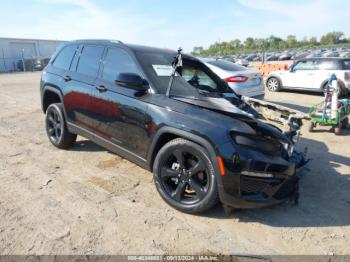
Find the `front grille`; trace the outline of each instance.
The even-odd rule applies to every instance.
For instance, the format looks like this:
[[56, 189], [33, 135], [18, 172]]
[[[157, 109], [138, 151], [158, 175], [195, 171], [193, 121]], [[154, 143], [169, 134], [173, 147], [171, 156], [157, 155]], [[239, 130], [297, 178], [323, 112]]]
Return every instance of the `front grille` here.
[[278, 200], [286, 198], [292, 195], [298, 188], [298, 177], [296, 176], [294, 176], [290, 178], [283, 183], [280, 188], [274, 196], [274, 198], [278, 199]]
[[244, 195], [258, 194], [264, 192], [265, 188], [266, 190], [269, 185], [269, 181], [265, 180], [267, 179], [252, 178], [244, 176], [241, 176], [240, 183], [241, 194]]

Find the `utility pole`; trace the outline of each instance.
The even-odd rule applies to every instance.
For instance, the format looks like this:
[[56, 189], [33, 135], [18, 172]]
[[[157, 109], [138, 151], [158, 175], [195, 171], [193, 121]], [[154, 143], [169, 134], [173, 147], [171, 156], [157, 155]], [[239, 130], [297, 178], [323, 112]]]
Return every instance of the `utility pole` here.
[[2, 48], [2, 54], [4, 67], [4, 71], [6, 71], [6, 64], [5, 59], [4, 48]]
[[24, 57], [24, 48], [22, 48], [21, 53], [22, 60], [23, 72], [25, 72], [26, 71]]

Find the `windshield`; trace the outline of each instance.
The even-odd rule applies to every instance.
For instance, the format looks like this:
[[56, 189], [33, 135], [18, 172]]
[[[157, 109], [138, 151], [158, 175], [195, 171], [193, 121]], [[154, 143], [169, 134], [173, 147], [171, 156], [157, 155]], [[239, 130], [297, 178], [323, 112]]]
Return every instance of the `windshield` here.
[[[226, 83], [217, 76], [207, 67], [203, 63], [185, 55], [183, 57], [183, 67], [179, 68], [173, 82], [170, 95], [189, 97], [196, 97], [201, 94], [209, 94], [232, 93], [234, 92], [228, 87]], [[136, 51], [135, 54], [148, 78], [151, 83], [156, 89], [158, 93], [165, 94], [169, 83], [172, 70], [172, 66], [171, 65], [176, 55], [176, 53], [172, 51], [161, 50], [153, 51]]]

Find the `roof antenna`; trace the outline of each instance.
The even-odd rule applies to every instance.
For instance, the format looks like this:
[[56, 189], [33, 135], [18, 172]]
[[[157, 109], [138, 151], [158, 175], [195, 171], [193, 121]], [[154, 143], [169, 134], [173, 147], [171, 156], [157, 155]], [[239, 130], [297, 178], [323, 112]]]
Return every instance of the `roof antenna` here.
[[177, 68], [182, 67], [182, 48], [180, 47], [179, 46], [176, 57], [174, 57], [174, 59], [172, 63], [173, 70], [171, 75], [170, 78], [169, 84], [166, 91], [166, 96], [169, 97], [174, 78], [176, 73]]

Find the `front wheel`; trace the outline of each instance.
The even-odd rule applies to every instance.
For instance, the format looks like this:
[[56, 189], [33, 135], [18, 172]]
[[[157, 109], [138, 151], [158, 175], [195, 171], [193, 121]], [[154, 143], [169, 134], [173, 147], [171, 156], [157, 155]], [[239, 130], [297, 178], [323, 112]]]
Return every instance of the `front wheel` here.
[[55, 146], [61, 149], [66, 149], [73, 145], [76, 140], [77, 136], [76, 134], [73, 134], [68, 131], [64, 117], [63, 111], [63, 107], [61, 103], [55, 103], [50, 105], [47, 109], [46, 114], [46, 129], [47, 135], [51, 143]]
[[276, 92], [280, 90], [281, 88], [281, 83], [279, 79], [275, 77], [272, 77], [268, 79], [266, 85], [269, 91]]
[[212, 162], [208, 157], [205, 149], [199, 145], [190, 141], [179, 138], [171, 141], [164, 145], [157, 154], [153, 167], [155, 185], [162, 198], [171, 206], [181, 211], [189, 213], [198, 213], [206, 211], [215, 205], [218, 201], [218, 193], [216, 179]]

